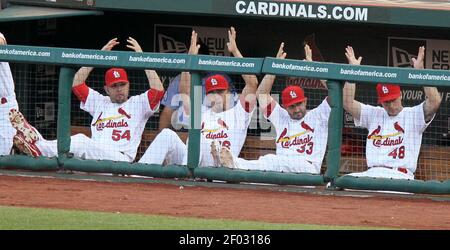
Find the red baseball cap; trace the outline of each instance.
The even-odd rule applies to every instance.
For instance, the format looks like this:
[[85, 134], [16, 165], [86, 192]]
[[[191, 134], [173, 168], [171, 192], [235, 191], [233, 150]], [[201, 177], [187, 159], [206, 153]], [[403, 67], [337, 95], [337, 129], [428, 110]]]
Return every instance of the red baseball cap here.
[[126, 71], [122, 68], [112, 68], [105, 72], [105, 85], [109, 87], [110, 86], [116, 83], [121, 82], [129, 83], [128, 77]]
[[298, 86], [291, 85], [287, 87], [282, 91], [282, 103], [285, 108], [286, 108], [294, 104], [305, 101], [307, 99], [304, 94], [304, 92], [302, 88]]
[[205, 89], [207, 94], [212, 91], [215, 90], [225, 90], [229, 88], [229, 83], [227, 79], [222, 75], [218, 74], [208, 77], [205, 81]]
[[378, 103], [382, 103], [388, 101], [394, 100], [399, 97], [401, 96], [401, 92], [400, 87], [399, 85], [378, 83], [376, 87], [377, 91], [378, 99]]

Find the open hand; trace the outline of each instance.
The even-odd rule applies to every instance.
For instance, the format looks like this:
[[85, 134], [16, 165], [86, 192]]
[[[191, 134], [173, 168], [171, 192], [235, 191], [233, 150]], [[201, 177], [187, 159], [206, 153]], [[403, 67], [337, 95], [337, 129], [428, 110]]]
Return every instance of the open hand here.
[[117, 38], [114, 38], [110, 40], [101, 50], [106, 51], [111, 51], [113, 47], [114, 47], [120, 43], [120, 42], [117, 41]]
[[425, 47], [423, 46], [422, 45], [419, 49], [417, 58], [412, 58], [412, 64], [415, 69], [424, 69], [424, 63], [425, 51]]
[[346, 54], [347, 60], [348, 58], [348, 63], [351, 65], [360, 65], [362, 60], [362, 57], [360, 57], [357, 59], [356, 59], [354, 51], [352, 47], [351, 46], [347, 46], [345, 56]]
[[143, 52], [142, 48], [141, 47], [137, 41], [134, 38], [130, 37], [127, 39], [128, 45], [127, 43], [127, 47], [135, 51], [136, 52]]

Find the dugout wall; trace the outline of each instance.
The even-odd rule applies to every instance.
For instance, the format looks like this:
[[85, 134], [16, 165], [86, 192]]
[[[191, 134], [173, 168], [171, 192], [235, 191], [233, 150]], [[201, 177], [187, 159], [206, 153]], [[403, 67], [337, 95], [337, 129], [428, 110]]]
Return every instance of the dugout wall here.
[[[232, 181], [264, 182], [278, 184], [319, 185], [329, 181], [341, 188], [382, 189], [422, 193], [449, 193], [449, 181], [436, 182], [385, 180], [373, 180], [369, 178], [360, 178], [344, 176], [338, 178], [342, 124], [342, 83], [336, 82], [344, 80], [373, 83], [374, 79], [380, 81], [388, 79], [392, 83], [423, 84], [433, 86], [449, 84], [450, 75], [449, 71], [399, 69], [370, 66], [354, 66], [339, 64], [309, 62], [293, 60], [282, 60], [270, 58], [262, 59], [240, 59], [225, 57], [195, 56], [181, 55], [155, 54], [148, 53], [142, 54], [141, 58], [175, 58], [183, 64], [175, 66], [167, 60], [162, 60], [158, 63], [138, 62], [131, 60], [133, 54], [128, 52], [112, 52], [16, 46], [8, 45], [1, 50], [0, 59], [4, 61], [44, 63], [68, 65], [81, 64], [91, 66], [114, 66], [138, 68], [146, 68], [199, 71], [220, 71], [240, 73], [263, 73], [299, 76], [313, 78], [329, 79], [329, 95], [333, 111], [329, 123], [329, 134], [327, 162], [327, 170], [324, 175], [313, 176], [306, 174], [281, 174], [268, 172], [231, 170], [218, 168], [198, 168], [199, 138], [198, 119], [191, 115], [191, 126], [190, 133], [191, 141], [188, 158], [189, 173], [185, 167], [181, 166], [167, 167], [104, 161], [78, 160], [72, 158], [68, 153], [69, 147], [70, 123], [70, 85], [72, 81], [73, 70], [62, 68], [60, 75], [58, 101], [58, 157], [54, 159], [43, 159], [39, 160], [42, 164], [47, 161], [53, 162], [51, 168], [57, 167], [65, 169], [90, 172], [104, 172], [128, 174], [135, 174], [159, 177], [187, 177], [191, 175], [195, 177]], [[20, 156], [2, 156], [1, 166], [24, 166], [31, 160]], [[105, 60], [99, 60], [94, 57], [81, 57], [76, 61], [66, 59], [68, 55], [94, 55], [114, 56], [114, 63], [105, 64]], [[218, 61], [227, 66], [209, 66], [199, 63], [199, 57], [203, 60]], [[253, 68], [233, 67], [237, 62], [252, 64]], [[357, 72], [379, 72], [382, 74], [369, 75], [361, 74]], [[193, 81], [199, 84], [199, 78], [194, 73]], [[199, 111], [201, 103], [195, 102], [196, 107]], [[424, 76], [419, 79], [412, 77], [418, 75]], [[278, 65], [284, 65], [281, 69]], [[190, 85], [194, 88], [195, 84]]]
[[[356, 22], [304, 19], [294, 22], [290, 19], [277, 17], [260, 17], [270, 21], [242, 15], [224, 16], [220, 18], [206, 15], [200, 11], [194, 11], [195, 14], [179, 11], [184, 15], [175, 15], [153, 10], [148, 13], [124, 6], [113, 8], [102, 6], [102, 10], [106, 10], [103, 16], [81, 17], [0, 23], [2, 30], [7, 36], [10, 44], [17, 44], [91, 49], [98, 48], [113, 36], [118, 36], [123, 41], [130, 33], [142, 43], [144, 51], [179, 52], [183, 51], [165, 51], [159, 47], [158, 36], [189, 32], [191, 27], [218, 27], [224, 30], [231, 25], [236, 26], [238, 33], [238, 45], [246, 57], [263, 57], [273, 55], [281, 41], [285, 41], [288, 58], [304, 58], [301, 44], [306, 40], [313, 41], [323, 61], [345, 63], [344, 49], [346, 45], [352, 45], [363, 58], [363, 65], [385, 65], [401, 67], [401, 61], [393, 62], [393, 47], [401, 49], [397, 51], [401, 58], [403, 50], [411, 55], [416, 53], [415, 49], [419, 43], [435, 47], [436, 56], [427, 56], [427, 60], [433, 60], [443, 67], [448, 64], [445, 41], [450, 41], [450, 33], [445, 16], [445, 10], [433, 11], [408, 10], [403, 8], [387, 10], [383, 8], [379, 11], [387, 11], [386, 20], [391, 20], [392, 26], [389, 21]], [[448, 179], [448, 169], [445, 165], [446, 149], [449, 140], [448, 99], [448, 88], [440, 85], [439, 89], [444, 98], [437, 116], [429, 128], [428, 135], [423, 138], [423, 149], [426, 149], [419, 159], [425, 161], [422, 165], [425, 171], [419, 168], [417, 178], [421, 180], [435, 180], [444, 181]], [[17, 86], [21, 90], [18, 99], [27, 100], [26, 116], [32, 118], [31, 122], [38, 125], [38, 129], [48, 129], [49, 133], [56, 130], [56, 119], [52, 121], [38, 120], [38, 110], [46, 109], [50, 112], [49, 104], [45, 109], [45, 104], [32, 105], [33, 93], [39, 93], [49, 99], [40, 101], [42, 103], [53, 103], [50, 107], [58, 106], [53, 94], [49, 96], [45, 95], [46, 90], [30, 83], [30, 79], [38, 84], [51, 78], [53, 89], [57, 84], [60, 69], [58, 65], [37, 65], [13, 64], [13, 72], [30, 72], [17, 78]], [[353, 127], [351, 116], [344, 115], [343, 151], [340, 163], [341, 167], [340, 174], [363, 170], [365, 163], [361, 149], [364, 132]], [[316, 83], [290, 76], [285, 76], [285, 83], [300, 84], [309, 94], [318, 95], [323, 92]], [[405, 104], [410, 105], [420, 101], [420, 88], [407, 85], [404, 88]], [[364, 84], [358, 90], [375, 96], [374, 85]], [[419, 14], [423, 17], [413, 20], [407, 19], [412, 13]], [[250, 131], [256, 136], [265, 131], [258, 128]], [[165, 86], [174, 74], [167, 71]], [[370, 98], [362, 96], [362, 101], [373, 102]], [[283, 85], [276, 85], [273, 90], [280, 91]], [[330, 30], [338, 31], [340, 36], [333, 35]], [[189, 35], [180, 35], [185, 38], [184, 44], [188, 41]], [[219, 45], [210, 45], [215, 49], [219, 49]], [[83, 34], [83, 39], [79, 39], [79, 34]], [[251, 180], [239, 176], [241, 180]], [[203, 5], [212, 9], [212, 5]], [[177, 42], [184, 38], [175, 38]], [[439, 45], [439, 41], [443, 41], [444, 45]], [[258, 149], [262, 154], [265, 149]], [[438, 165], [440, 170], [434, 171]], [[136, 2], [132, 0], [131, 7]], [[173, 27], [172, 31], [166, 27]], [[125, 50], [124, 46], [118, 50]]]

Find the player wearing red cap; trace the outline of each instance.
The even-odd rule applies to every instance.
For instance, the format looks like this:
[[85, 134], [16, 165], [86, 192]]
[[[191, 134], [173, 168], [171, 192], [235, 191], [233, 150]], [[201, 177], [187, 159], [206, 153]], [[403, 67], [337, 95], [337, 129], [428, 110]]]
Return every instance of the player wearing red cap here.
[[[266, 75], [259, 86], [257, 93], [258, 100], [265, 117], [274, 125], [277, 134], [276, 141], [276, 154], [270, 154], [262, 156], [257, 160], [248, 160], [237, 158], [229, 153], [226, 149], [222, 150], [220, 157], [221, 164], [227, 167], [232, 168], [255, 170], [267, 170], [289, 172], [301, 172], [319, 174], [324, 155], [326, 150], [328, 131], [328, 120], [331, 109], [327, 98], [317, 107], [307, 112], [307, 97], [305, 97], [303, 89], [298, 86], [289, 85], [281, 92], [282, 106], [279, 105], [270, 95], [271, 90], [275, 79], [275, 75]], [[287, 56], [283, 50], [284, 44], [282, 43], [277, 54], [277, 58], [283, 59]], [[312, 61], [312, 52], [307, 44], [305, 47], [306, 60]]]
[[[72, 88], [73, 92], [80, 101], [80, 108], [88, 112], [93, 118], [91, 125], [91, 139], [83, 134], [78, 134], [71, 137], [70, 152], [79, 158], [88, 159], [108, 160], [132, 162], [135, 157], [147, 119], [156, 112], [164, 92], [163, 86], [156, 72], [152, 70], [145, 70], [151, 88], [143, 94], [129, 98], [129, 81], [126, 71], [121, 68], [112, 68], [106, 71], [104, 89], [108, 96], [103, 95], [88, 87], [85, 82], [93, 67], [83, 67], [75, 74]], [[43, 155], [48, 157], [57, 156], [57, 141], [47, 141], [36, 131], [35, 138], [28, 138], [22, 135], [17, 140], [19, 148], [23, 147], [35, 149], [34, 151], [23, 151], [26, 153], [35, 156]], [[19, 129], [28, 125], [20, 112], [15, 112], [10, 121]], [[137, 52], [143, 52], [137, 41], [130, 36], [127, 47]], [[109, 41], [101, 50], [109, 51], [119, 43], [116, 38]]]
[[[258, 85], [258, 81], [255, 75], [242, 75], [246, 85], [239, 96], [239, 102], [235, 104], [231, 90], [231, 83], [227, 78], [220, 74], [215, 74], [205, 78], [205, 88], [207, 101], [209, 106], [203, 105], [202, 109], [200, 157], [200, 166], [218, 166], [218, 153], [222, 147], [229, 149], [233, 155], [239, 155], [245, 141], [252, 114], [256, 106], [256, 92]], [[140, 162], [144, 163], [163, 164], [161, 163], [187, 165], [187, 150], [186, 146], [173, 130], [164, 129], [158, 135], [142, 157]], [[190, 92], [190, 74], [184, 71], [181, 76], [180, 87], [180, 94], [184, 97], [183, 102], [183, 107], [176, 111], [188, 121], [191, 112], [189, 100]], [[236, 57], [243, 57], [236, 44], [236, 32], [232, 26], [229, 31], [228, 51]], [[195, 31], [192, 33], [191, 44], [189, 54], [198, 54], [199, 44], [198, 46]], [[211, 152], [212, 147], [217, 149], [213, 155]]]
[[[400, 86], [391, 84], [379, 83], [376, 87], [378, 102], [383, 107], [377, 107], [363, 104], [355, 100], [355, 84], [350, 83], [346, 83], [344, 89], [344, 109], [352, 115], [356, 126], [367, 128], [369, 132], [366, 142], [366, 155], [368, 170], [364, 172], [349, 174], [353, 176], [404, 179], [414, 179], [414, 175], [420, 150], [423, 133], [433, 119], [441, 103], [441, 97], [436, 87], [423, 87], [427, 99], [422, 103], [413, 107], [403, 107]], [[414, 69], [424, 69], [424, 64], [425, 48], [420, 46], [417, 58], [412, 59]], [[360, 65], [362, 57], [356, 59], [353, 48], [348, 46], [345, 53], [350, 65]]]

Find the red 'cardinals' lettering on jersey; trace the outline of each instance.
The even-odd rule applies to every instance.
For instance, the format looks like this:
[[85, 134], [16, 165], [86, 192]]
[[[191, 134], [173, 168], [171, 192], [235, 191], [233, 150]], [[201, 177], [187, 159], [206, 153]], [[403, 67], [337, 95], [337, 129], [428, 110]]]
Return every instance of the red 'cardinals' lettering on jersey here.
[[134, 159], [148, 118], [158, 109], [152, 110], [149, 103], [148, 91], [140, 95], [130, 97], [126, 102], [120, 104], [111, 102], [109, 96], [104, 96], [92, 89], [88, 88], [88, 94], [85, 102], [80, 102], [80, 108], [90, 113], [93, 118], [91, 125], [91, 136], [93, 140], [104, 144], [106, 148], [110, 147], [117, 151], [123, 152], [133, 159]]
[[375, 147], [402, 145], [401, 144], [403, 143], [403, 139], [402, 135], [405, 134], [405, 130], [400, 126], [398, 122], [394, 122], [393, 126], [396, 131], [396, 132], [389, 134], [384, 135], [380, 135], [380, 131], [382, 130], [380, 125], [372, 132], [369, 134], [368, 139], [373, 141], [372, 142]]
[[292, 146], [299, 146], [310, 143], [313, 139], [313, 135], [309, 135], [308, 133], [314, 133], [314, 129], [309, 126], [304, 120], [300, 124], [304, 131], [298, 133], [291, 136], [287, 136], [285, 135], [289, 133], [288, 132], [287, 128], [284, 128], [283, 131], [278, 138], [277, 143], [281, 143], [282, 148], [289, 148]]
[[202, 124], [202, 129], [201, 133], [208, 139], [225, 139], [229, 137], [226, 131], [224, 130], [229, 130], [229, 128], [224, 121], [220, 118], [217, 121], [218, 126], [219, 124], [219, 128], [210, 129], [206, 128], [205, 130], [204, 125], [204, 121]]
[[369, 132], [366, 143], [366, 156], [368, 167], [380, 166], [384, 166], [402, 168], [406, 168], [413, 173], [415, 172], [422, 139], [422, 134], [429, 124], [425, 122], [423, 107], [423, 103], [413, 107], [404, 107], [400, 113], [395, 116], [391, 116], [381, 107], [377, 107], [361, 104], [361, 112], [360, 119], [355, 118], [355, 125], [362, 127], [367, 128]]
[[[295, 120], [291, 119], [287, 111], [275, 102], [271, 104], [271, 108], [273, 108], [267, 117], [275, 127], [277, 133], [276, 142], [277, 147], [276, 152], [277, 155], [294, 155], [299, 157], [303, 157], [317, 167], [320, 168], [325, 153], [328, 133], [328, 120], [331, 109], [326, 100], [324, 100], [318, 107], [312, 110], [308, 111], [303, 119], [299, 120]], [[265, 116], [267, 116], [267, 112], [265, 112]]]
[[131, 116], [125, 112], [122, 108], [119, 108], [118, 111], [120, 115], [110, 116], [111, 117], [102, 118], [102, 116], [103, 112], [101, 112], [97, 119], [92, 125], [92, 126], [96, 127], [97, 131], [101, 131], [106, 128], [116, 128], [127, 127], [129, 126], [127, 121], [123, 118], [131, 119]]
[[221, 146], [229, 148], [234, 156], [238, 156], [245, 141], [247, 130], [251, 120], [252, 112], [246, 112], [241, 103], [237, 103], [234, 107], [226, 111], [217, 113], [212, 111], [210, 108], [206, 108], [202, 113], [201, 148], [201, 155], [200, 166], [214, 166], [214, 161], [211, 154], [210, 146], [213, 141], [218, 142]]

